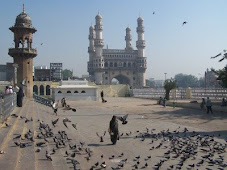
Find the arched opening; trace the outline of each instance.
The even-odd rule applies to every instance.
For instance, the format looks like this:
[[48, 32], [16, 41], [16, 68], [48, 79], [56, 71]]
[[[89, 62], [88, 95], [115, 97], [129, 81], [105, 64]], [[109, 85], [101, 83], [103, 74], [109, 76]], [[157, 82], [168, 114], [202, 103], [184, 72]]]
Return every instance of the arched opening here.
[[111, 82], [111, 84], [115, 85], [119, 84], [119, 81], [115, 78], [113, 78]]
[[46, 95], [50, 95], [50, 86], [48, 84], [46, 87]]
[[35, 85], [33, 87], [33, 94], [34, 92], [37, 96], [38, 94], [38, 87], [39, 86]]
[[87, 93], [84, 91], [84, 90], [80, 92], [82, 93]]
[[127, 77], [123, 75], [119, 75], [115, 76], [111, 81], [111, 84], [130, 84], [130, 79]]
[[124, 67], [128, 66], [126, 64], [126, 62], [124, 62], [123, 67]]
[[44, 86], [42, 84], [40, 87], [40, 95], [44, 95]]
[[106, 61], [104, 65], [107, 69], [108, 66], [108, 63]]
[[74, 91], [74, 93], [78, 93], [78, 91]]
[[67, 93], [71, 93], [71, 91], [67, 91]]
[[58, 91], [58, 93], [63, 93], [60, 91]]

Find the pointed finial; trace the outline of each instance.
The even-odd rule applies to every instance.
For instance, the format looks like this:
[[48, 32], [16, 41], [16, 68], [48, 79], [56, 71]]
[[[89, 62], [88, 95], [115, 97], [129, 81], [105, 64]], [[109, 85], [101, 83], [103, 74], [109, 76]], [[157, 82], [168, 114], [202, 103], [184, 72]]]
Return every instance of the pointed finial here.
[[25, 13], [25, 7], [23, 2], [23, 13]]

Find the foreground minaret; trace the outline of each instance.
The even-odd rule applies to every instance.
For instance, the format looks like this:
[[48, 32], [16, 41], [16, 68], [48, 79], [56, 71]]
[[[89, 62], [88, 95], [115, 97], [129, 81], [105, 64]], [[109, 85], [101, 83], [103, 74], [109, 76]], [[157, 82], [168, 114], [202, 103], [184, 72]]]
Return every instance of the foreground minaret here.
[[94, 41], [95, 51], [95, 57], [93, 59], [93, 65], [96, 71], [94, 77], [95, 75], [95, 83], [98, 84], [102, 84], [103, 82], [103, 72], [104, 64], [103, 51], [104, 41], [102, 37], [103, 26], [102, 23], [102, 17], [99, 12], [98, 14], [95, 18], [96, 20], [95, 31], [96, 37]]
[[138, 50], [137, 68], [138, 72], [138, 78], [136, 79], [139, 79], [137, 85], [140, 89], [141, 88], [146, 85], [145, 77], [146, 63], [146, 59], [144, 51], [145, 47], [144, 32], [143, 18], [139, 17], [137, 20], [137, 28], [138, 40], [136, 42], [136, 46]]
[[128, 26], [126, 29], [126, 34], [125, 38], [126, 42], [126, 46], [125, 50], [133, 50], [131, 43], [132, 38], [131, 34], [131, 30]]
[[16, 18], [15, 25], [9, 28], [14, 34], [14, 42], [15, 46], [14, 48], [10, 48], [8, 54], [14, 59], [14, 63], [19, 65], [18, 66], [17, 77], [18, 86], [21, 86], [22, 81], [25, 80], [25, 86], [23, 86], [25, 96], [31, 98], [33, 95], [33, 74], [32, 76], [33, 70], [33, 58], [37, 56], [37, 50], [32, 48], [33, 36], [33, 32], [34, 34], [37, 30], [33, 27], [32, 26], [32, 22], [30, 17], [25, 13], [24, 4], [23, 6], [23, 11]]

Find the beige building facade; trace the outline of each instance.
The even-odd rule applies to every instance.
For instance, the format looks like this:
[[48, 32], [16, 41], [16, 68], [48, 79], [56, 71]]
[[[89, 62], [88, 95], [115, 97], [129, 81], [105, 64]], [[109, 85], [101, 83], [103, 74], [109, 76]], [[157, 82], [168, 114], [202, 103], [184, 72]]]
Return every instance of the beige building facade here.
[[128, 26], [126, 29], [126, 34], [125, 38], [126, 42], [126, 46], [125, 49], [108, 49], [108, 47], [104, 50], [104, 40], [102, 36], [103, 27], [102, 22], [102, 17], [99, 13], [96, 18], [96, 26], [90, 26], [89, 31], [89, 41], [88, 54], [89, 52], [88, 70], [91, 80], [100, 85], [110, 85], [114, 78], [118, 80], [120, 84], [128, 84], [132, 88], [141, 88], [146, 86], [145, 77], [145, 73], [147, 66], [147, 59], [145, 56], [145, 50], [144, 29], [143, 18], [139, 17], [137, 20], [137, 35], [138, 35], [136, 43], [137, 50], [134, 50], [131, 44], [132, 38], [131, 34], [131, 30]]

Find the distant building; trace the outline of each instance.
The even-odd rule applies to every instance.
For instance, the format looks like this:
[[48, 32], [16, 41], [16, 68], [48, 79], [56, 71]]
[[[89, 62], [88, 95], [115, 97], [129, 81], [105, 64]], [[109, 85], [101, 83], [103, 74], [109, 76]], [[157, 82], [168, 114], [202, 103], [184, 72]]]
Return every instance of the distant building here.
[[63, 64], [61, 63], [50, 63], [50, 80], [53, 81], [61, 81], [62, 79], [62, 74]]
[[205, 88], [214, 88], [221, 87], [218, 82], [217, 80], [218, 76], [219, 75], [217, 75], [212, 71], [210, 69], [210, 72], [208, 68], [207, 71], [205, 73]]
[[150, 78], [149, 81], [151, 81], [152, 84], [154, 84], [154, 87], [163, 87], [164, 86], [164, 82], [166, 81], [162, 80], [155, 80], [154, 78]]
[[0, 65], [0, 81], [12, 81], [14, 77], [14, 72], [13, 63], [6, 63], [6, 65]]
[[37, 81], [50, 81], [50, 69], [35, 69], [35, 73], [34, 80]]
[[111, 84], [111, 83], [114, 78], [118, 80], [120, 84], [128, 84], [134, 88], [141, 88], [146, 86], [145, 76], [145, 72], [147, 68], [147, 58], [145, 55], [145, 46], [146, 46], [144, 38], [144, 29], [143, 18], [139, 17], [137, 20], [137, 34], [138, 38], [136, 44], [137, 50], [134, 50], [131, 43], [132, 38], [131, 34], [131, 30], [128, 26], [126, 29], [126, 34], [125, 38], [126, 42], [126, 46], [125, 49], [108, 49], [108, 47], [104, 50], [104, 41], [102, 35], [103, 28], [102, 21], [102, 16], [99, 14], [95, 17], [96, 21], [96, 26], [90, 26], [89, 31], [89, 48], [88, 46], [89, 59], [87, 67], [91, 80], [98, 84], [107, 85]]

